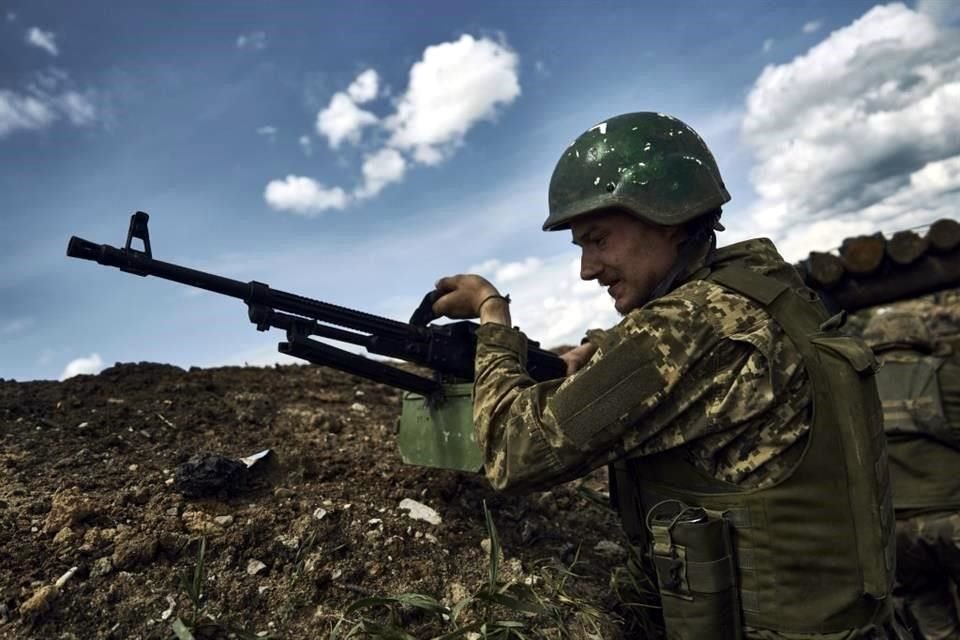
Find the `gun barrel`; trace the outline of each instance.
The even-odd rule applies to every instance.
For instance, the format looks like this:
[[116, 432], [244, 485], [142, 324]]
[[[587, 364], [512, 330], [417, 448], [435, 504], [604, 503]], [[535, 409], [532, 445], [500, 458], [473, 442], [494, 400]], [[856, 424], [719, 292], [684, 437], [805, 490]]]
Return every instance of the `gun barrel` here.
[[153, 276], [240, 299], [249, 304], [263, 305], [323, 322], [356, 330], [405, 338], [413, 334], [427, 335], [425, 329], [390, 319], [274, 289], [265, 284], [254, 281], [244, 282], [158, 260], [141, 251], [117, 248], [106, 244], [97, 244], [73, 235], [68, 242], [67, 256], [93, 261], [141, 276]]
[[69, 241], [67, 251], [67, 256], [89, 260], [98, 261], [100, 254], [100, 245], [76, 236], [72, 236]]

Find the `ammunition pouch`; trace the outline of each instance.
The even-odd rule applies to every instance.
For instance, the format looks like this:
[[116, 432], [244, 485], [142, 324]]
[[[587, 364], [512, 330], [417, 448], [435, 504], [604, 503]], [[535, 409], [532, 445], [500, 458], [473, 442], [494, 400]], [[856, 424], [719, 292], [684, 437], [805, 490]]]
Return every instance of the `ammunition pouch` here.
[[647, 513], [647, 525], [650, 536], [651, 559], [657, 575], [664, 619], [668, 640], [741, 640], [742, 624], [732, 527], [727, 519], [698, 507], [690, 507], [677, 500], [664, 500]]

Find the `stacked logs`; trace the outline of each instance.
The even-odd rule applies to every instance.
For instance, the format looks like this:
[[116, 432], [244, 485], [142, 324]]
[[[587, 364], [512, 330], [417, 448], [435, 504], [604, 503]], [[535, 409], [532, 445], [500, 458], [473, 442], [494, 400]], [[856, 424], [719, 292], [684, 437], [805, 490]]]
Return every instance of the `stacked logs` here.
[[811, 252], [807, 258], [796, 265], [809, 286], [824, 293], [824, 297], [836, 306], [851, 311], [916, 297], [949, 288], [960, 287], [960, 222], [945, 218], [933, 223], [923, 235], [911, 230], [897, 232], [888, 238], [881, 233], [848, 238], [843, 241], [837, 253]]

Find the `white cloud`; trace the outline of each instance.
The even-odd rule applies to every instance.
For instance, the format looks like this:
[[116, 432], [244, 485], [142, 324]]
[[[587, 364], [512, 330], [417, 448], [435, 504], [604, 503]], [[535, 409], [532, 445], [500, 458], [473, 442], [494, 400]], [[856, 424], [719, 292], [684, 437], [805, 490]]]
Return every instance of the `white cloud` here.
[[258, 128], [256, 131], [257, 134], [264, 137], [271, 143], [275, 142], [278, 131], [278, 128], [272, 125], [266, 125]]
[[264, 195], [266, 202], [272, 207], [279, 210], [286, 210], [309, 217], [317, 215], [328, 209], [343, 209], [349, 201], [349, 195], [339, 187], [328, 188], [312, 179], [307, 177], [288, 175], [285, 180], [273, 180], [267, 185]]
[[8, 90], [0, 89], [0, 138], [16, 130], [35, 130], [45, 128], [59, 117], [50, 104], [33, 96], [19, 94]]
[[242, 34], [238, 36], [235, 42], [237, 48], [240, 49], [263, 50], [267, 45], [267, 38], [265, 32], [261, 31], [255, 31], [248, 34]]
[[898, 3], [874, 7], [850, 25], [836, 31], [792, 62], [765, 68], [748, 94], [742, 132], [756, 159], [750, 178], [760, 198], [750, 212], [755, 227], [775, 238], [787, 259], [803, 258], [811, 250], [831, 247], [847, 235], [880, 229], [892, 231], [928, 222], [946, 214], [954, 218], [960, 203], [957, 173], [960, 157], [960, 79], [960, 41], [956, 30], [940, 27], [928, 16]]
[[318, 113], [316, 123], [316, 131], [327, 138], [331, 148], [337, 149], [342, 141], [346, 140], [355, 144], [359, 142], [362, 131], [365, 127], [375, 124], [380, 120], [373, 113], [360, 109], [347, 93], [339, 92], [332, 97], [328, 107]]
[[771, 38], [764, 40], [762, 47], [762, 51], [765, 53], [769, 53], [772, 49], [774, 45], [775, 40]]
[[76, 126], [83, 126], [93, 123], [98, 117], [94, 93], [90, 91], [81, 92], [71, 88], [68, 74], [63, 70], [53, 67], [36, 73], [23, 91], [0, 89], [0, 138], [19, 130], [38, 130], [43, 129], [62, 119]]
[[399, 149], [413, 151], [417, 160], [431, 165], [449, 155], [451, 148], [460, 143], [468, 130], [481, 120], [491, 120], [496, 116], [498, 107], [512, 103], [521, 93], [517, 72], [518, 57], [507, 45], [486, 38], [476, 39], [466, 33], [457, 40], [427, 47], [420, 60], [410, 69], [408, 90], [399, 100], [396, 113], [386, 121], [386, 125], [393, 133], [389, 144]]
[[802, 27], [802, 32], [805, 34], [811, 34], [819, 30], [822, 25], [822, 21], [818, 20], [806, 22]]
[[379, 76], [375, 70], [368, 69], [360, 74], [356, 78], [347, 89], [347, 93], [351, 100], [357, 104], [362, 104], [371, 101], [377, 97], [379, 89]]
[[84, 358], [79, 358], [69, 362], [61, 374], [58, 380], [62, 381], [73, 376], [85, 374], [97, 374], [104, 368], [104, 364], [99, 354], [94, 353], [89, 356]]
[[[326, 138], [331, 149], [336, 149], [345, 141], [358, 146], [365, 129], [378, 127], [390, 135], [385, 146], [376, 152], [365, 156], [362, 167], [363, 183], [352, 192], [355, 199], [375, 197], [386, 185], [403, 181], [410, 161], [424, 165], [435, 165], [448, 158], [463, 141], [465, 135], [477, 122], [495, 119], [500, 107], [511, 103], [521, 93], [517, 73], [518, 57], [506, 44], [489, 39], [464, 35], [457, 40], [427, 47], [421, 59], [410, 68], [408, 89], [396, 102], [394, 113], [384, 118], [357, 106], [375, 99], [381, 94], [379, 74], [373, 69], [367, 69], [358, 75], [345, 91], [338, 91], [331, 98], [327, 107], [318, 112], [315, 124], [316, 132]], [[267, 201], [273, 208], [297, 210], [304, 201], [323, 203], [321, 208], [343, 207], [352, 200], [339, 186], [332, 189], [320, 187], [309, 178], [296, 178], [299, 182], [292, 186], [289, 176], [286, 182], [272, 181], [265, 192], [274, 196]], [[309, 191], [323, 196], [305, 195]], [[296, 197], [287, 196], [295, 191]]]
[[307, 135], [303, 135], [298, 139], [298, 143], [301, 148], [306, 156], [312, 156], [313, 150], [311, 138]]
[[401, 181], [405, 174], [407, 163], [401, 154], [394, 149], [384, 148], [373, 154], [366, 156], [362, 168], [364, 179], [364, 185], [357, 190], [355, 195], [359, 198], [367, 198], [375, 196], [388, 184]]
[[97, 113], [94, 105], [90, 96], [73, 91], [67, 91], [67, 92], [51, 97], [51, 100], [72, 124], [80, 126], [90, 124], [95, 121]]
[[26, 42], [31, 45], [41, 48], [48, 52], [50, 55], [57, 56], [59, 52], [56, 42], [56, 37], [54, 33], [50, 31], [43, 31], [37, 27], [33, 27], [28, 30], [26, 38]]
[[954, 0], [918, 0], [916, 7], [918, 11], [927, 15], [937, 22], [945, 25], [956, 24], [960, 23], [960, 4]]
[[608, 328], [618, 322], [619, 317], [608, 294], [595, 282], [586, 282], [579, 278], [580, 263], [575, 254], [566, 253], [550, 258], [529, 257], [517, 262], [503, 263], [495, 259], [486, 261], [470, 271], [486, 276], [502, 292], [511, 296], [511, 318], [514, 324], [521, 327], [526, 334], [546, 348], [563, 345], [578, 345], [588, 328]]
[[507, 263], [497, 268], [494, 277], [497, 281], [506, 283], [522, 279], [537, 272], [543, 265], [543, 261], [535, 257], [529, 257], [522, 261]]

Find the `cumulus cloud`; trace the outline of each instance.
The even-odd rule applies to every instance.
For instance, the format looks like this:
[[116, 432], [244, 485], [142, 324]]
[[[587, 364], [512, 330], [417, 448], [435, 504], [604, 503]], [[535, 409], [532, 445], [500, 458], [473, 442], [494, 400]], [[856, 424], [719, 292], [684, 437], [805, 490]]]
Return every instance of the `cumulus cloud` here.
[[361, 104], [371, 101], [377, 97], [379, 90], [379, 76], [375, 70], [371, 69], [367, 69], [359, 75], [347, 89], [347, 94], [354, 103]]
[[98, 374], [104, 367], [104, 363], [99, 354], [93, 352], [90, 356], [76, 359], [68, 363], [58, 379], [61, 381], [77, 375], [88, 374]]
[[36, 27], [32, 27], [27, 31], [26, 42], [31, 45], [43, 49], [53, 56], [57, 56], [59, 52], [56, 42], [56, 37], [54, 33], [49, 31], [44, 31]]
[[819, 30], [822, 25], [822, 21], [818, 20], [806, 22], [802, 27], [802, 32], [805, 34], [810, 34], [815, 32]]
[[[295, 178], [310, 181], [291, 186], [289, 176], [286, 182], [274, 181], [268, 185], [267, 193], [303, 192], [308, 184], [320, 194], [337, 193], [335, 198], [320, 198], [324, 202], [335, 202], [338, 206], [329, 205], [323, 208], [341, 208], [351, 201], [374, 197], [390, 184], [402, 181], [411, 164], [435, 165], [449, 158], [462, 143], [468, 131], [478, 123], [495, 119], [501, 108], [513, 102], [520, 94], [517, 56], [504, 42], [464, 35], [456, 40], [426, 47], [422, 56], [410, 69], [408, 89], [395, 101], [393, 112], [382, 117], [359, 106], [373, 101], [382, 95], [380, 76], [374, 69], [367, 69], [358, 75], [345, 90], [334, 93], [326, 107], [318, 112], [315, 123], [316, 133], [327, 139], [330, 149], [338, 149], [344, 141], [353, 145], [372, 146], [362, 138], [366, 129], [371, 129], [386, 136], [386, 141], [377, 152], [364, 154], [361, 184], [350, 194], [338, 187], [333, 189], [322, 188], [309, 178]], [[268, 198], [269, 205], [282, 211], [303, 199], [283, 197]]]
[[242, 34], [237, 37], [235, 44], [238, 49], [263, 50], [267, 45], [267, 38], [265, 32], [261, 31], [256, 31], [246, 34]]
[[267, 184], [264, 194], [265, 200], [273, 209], [290, 211], [297, 214], [312, 217], [329, 209], [343, 209], [349, 201], [349, 195], [340, 187], [329, 188], [308, 177], [289, 175], [283, 180], [274, 180]]
[[741, 134], [756, 158], [750, 178], [760, 198], [750, 212], [754, 227], [775, 238], [786, 257], [797, 260], [813, 249], [827, 249], [849, 233], [908, 228], [946, 215], [955, 216], [960, 203], [960, 136], [960, 38], [955, 30], [935, 22], [930, 16], [897, 3], [874, 7], [851, 24], [836, 31], [793, 61], [765, 68], [749, 91]]
[[386, 125], [393, 133], [389, 144], [399, 149], [412, 151], [417, 161], [426, 164], [435, 164], [446, 157], [476, 123], [495, 118], [499, 107], [513, 102], [521, 94], [517, 71], [518, 56], [504, 44], [487, 38], [478, 39], [466, 34], [455, 41], [427, 47], [421, 59], [410, 70], [408, 88], [398, 103], [396, 113], [387, 120]]
[[331, 99], [329, 105], [318, 113], [316, 121], [316, 129], [317, 133], [327, 138], [331, 148], [336, 150], [344, 139], [355, 144], [359, 142], [361, 134], [364, 128], [379, 122], [378, 117], [372, 113], [359, 108], [347, 92], [337, 92]]
[[356, 192], [357, 198], [367, 198], [375, 196], [388, 184], [401, 181], [406, 171], [407, 163], [403, 156], [393, 148], [385, 148], [366, 157], [362, 167], [364, 183]]
[[927, 15], [937, 22], [946, 25], [955, 25], [960, 24], [960, 4], [952, 0], [918, 0], [916, 7], [918, 11]]

